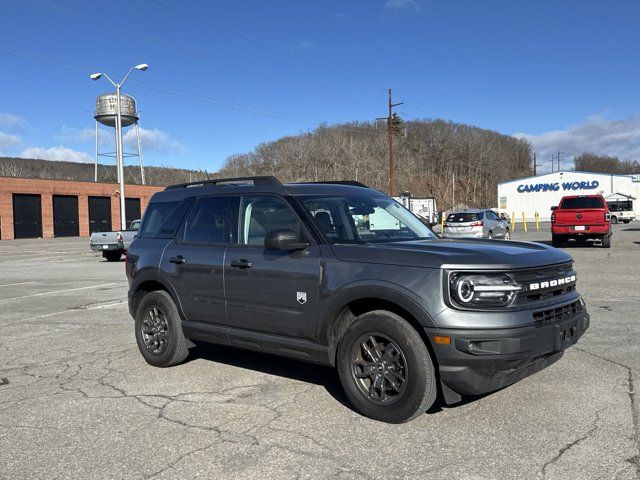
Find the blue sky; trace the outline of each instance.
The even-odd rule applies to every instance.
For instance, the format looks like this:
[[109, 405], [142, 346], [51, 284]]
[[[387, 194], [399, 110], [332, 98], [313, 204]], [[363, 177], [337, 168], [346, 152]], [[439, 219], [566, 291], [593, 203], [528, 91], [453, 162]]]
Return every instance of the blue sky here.
[[156, 0], [114, 0], [105, 4], [78, 0], [4, 0], [0, 20], [0, 154], [86, 160], [93, 156], [93, 114], [95, 95], [111, 90], [107, 81], [91, 82], [85, 74], [102, 70], [119, 79], [135, 63], [149, 63], [149, 71], [135, 73], [124, 89], [139, 101], [146, 163], [215, 170], [228, 155], [250, 151], [259, 143], [308, 130], [321, 122], [368, 121], [385, 114], [387, 86], [406, 104], [398, 112], [406, 118], [442, 118], [530, 138], [544, 163], [556, 147], [571, 155], [588, 150], [640, 159], [640, 28], [640, 1], [488, 1], [378, 0], [305, 2], [276, 0], [239, 2]]

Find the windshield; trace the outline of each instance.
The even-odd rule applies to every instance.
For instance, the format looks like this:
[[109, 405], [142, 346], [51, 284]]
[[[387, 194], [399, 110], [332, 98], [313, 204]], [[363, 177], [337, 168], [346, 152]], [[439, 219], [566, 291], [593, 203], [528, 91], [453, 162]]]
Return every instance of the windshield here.
[[330, 242], [334, 244], [346, 243], [351, 244], [376, 243], [436, 238], [435, 234], [413, 214], [391, 198], [382, 196], [357, 196], [329, 196], [317, 197], [305, 196], [301, 198], [302, 204], [311, 214], [320, 230], [324, 232]]

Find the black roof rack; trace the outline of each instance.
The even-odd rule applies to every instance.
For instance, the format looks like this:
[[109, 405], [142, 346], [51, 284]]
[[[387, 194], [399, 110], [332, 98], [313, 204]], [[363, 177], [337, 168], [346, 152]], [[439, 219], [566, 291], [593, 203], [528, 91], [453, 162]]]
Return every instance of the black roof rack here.
[[356, 181], [344, 181], [337, 180], [333, 181], [321, 181], [299, 182], [293, 182], [296, 184], [331, 184], [342, 185], [355, 186], [365, 188], [370, 188], [370, 187], [360, 182]]
[[251, 182], [255, 185], [266, 185], [282, 187], [281, 182], [276, 178], [272, 176], [248, 176], [246, 177], [222, 178], [198, 181], [167, 186], [164, 190], [169, 190], [183, 188], [187, 188], [211, 185], [221, 185], [225, 184], [230, 185], [234, 185], [245, 184]]

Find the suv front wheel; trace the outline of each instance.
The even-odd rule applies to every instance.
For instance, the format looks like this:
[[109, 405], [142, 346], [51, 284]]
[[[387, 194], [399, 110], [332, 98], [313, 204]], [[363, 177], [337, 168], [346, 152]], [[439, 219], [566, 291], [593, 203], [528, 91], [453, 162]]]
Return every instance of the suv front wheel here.
[[377, 310], [360, 315], [348, 328], [338, 346], [337, 363], [340, 380], [347, 396], [357, 411], [373, 419], [391, 423], [404, 423], [422, 414], [435, 403], [437, 392], [435, 369], [429, 352], [418, 332], [400, 316], [387, 311]]
[[139, 349], [146, 362], [157, 367], [168, 367], [176, 365], [184, 361], [188, 354], [187, 340], [184, 336], [181, 325], [181, 319], [171, 296], [165, 291], [155, 291], [145, 295], [140, 302], [137, 310], [135, 322], [135, 335]]

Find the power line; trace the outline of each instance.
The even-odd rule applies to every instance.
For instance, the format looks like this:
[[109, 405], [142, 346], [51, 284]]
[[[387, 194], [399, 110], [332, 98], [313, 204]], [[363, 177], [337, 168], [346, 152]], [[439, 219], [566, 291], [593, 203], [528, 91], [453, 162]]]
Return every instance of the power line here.
[[307, 65], [334, 75], [339, 76], [370, 87], [384, 90], [385, 88], [381, 86], [321, 65], [291, 54], [287, 52], [250, 38], [216, 24], [197, 16], [185, 12], [157, 0], [147, 0], [148, 2], [161, 7], [171, 12], [207, 26], [218, 31], [242, 40], [246, 42], [260, 47], [268, 51]]
[[[166, 86], [149, 84], [132, 80], [130, 83], [134, 84], [144, 89], [191, 100], [203, 103], [215, 105], [223, 108], [275, 118], [316, 127], [325, 122], [321, 120], [302, 116], [244, 105], [239, 103], [212, 97], [205, 95], [181, 90]], [[0, 53], [20, 58], [26, 60], [55, 67], [82, 73], [87, 75], [91, 72], [90, 68], [32, 53], [6, 47], [0, 45]], [[378, 136], [377, 132], [371, 132], [354, 128], [342, 127], [332, 127], [332, 128], [355, 133]]]
[[129, 29], [102, 22], [94, 18], [84, 15], [38, 0], [27, 0], [29, 1], [66, 15], [80, 19], [124, 34], [177, 52], [182, 55], [190, 56], [199, 60], [215, 63], [216, 66], [225, 68], [237, 71], [245, 75], [265, 80], [291, 88], [297, 89], [306, 93], [370, 109], [377, 109], [377, 107], [358, 102], [304, 87], [290, 82], [281, 80], [261, 73], [250, 71], [240, 67], [226, 63], [222, 63], [211, 57], [165, 42], [133, 32]]

